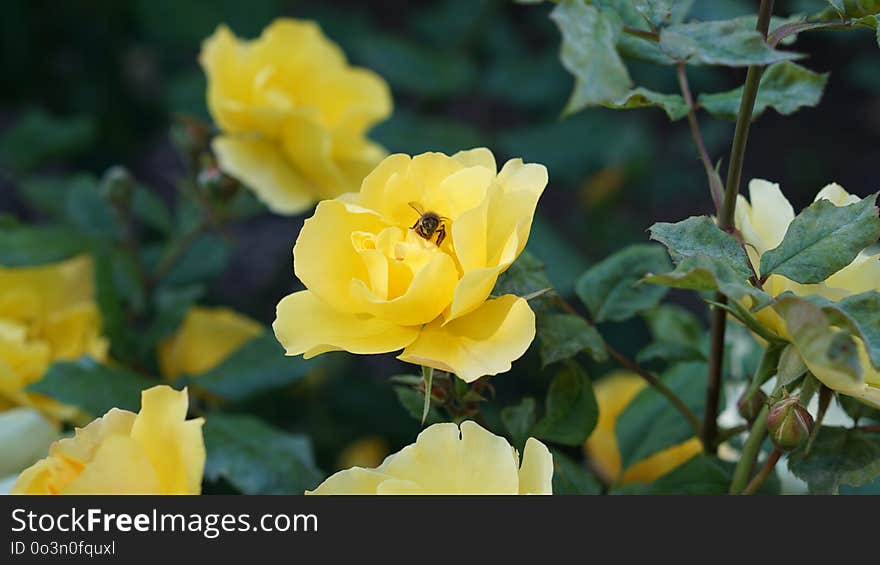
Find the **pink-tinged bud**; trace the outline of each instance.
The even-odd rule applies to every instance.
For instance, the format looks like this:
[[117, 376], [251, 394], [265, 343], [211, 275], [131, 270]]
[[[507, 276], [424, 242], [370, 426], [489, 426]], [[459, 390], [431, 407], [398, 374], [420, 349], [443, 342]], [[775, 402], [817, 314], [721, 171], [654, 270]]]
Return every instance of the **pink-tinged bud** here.
[[813, 425], [813, 418], [807, 410], [796, 397], [789, 397], [778, 401], [771, 406], [768, 418], [768, 428], [770, 436], [777, 448], [783, 451], [791, 450], [799, 446], [809, 438]]
[[767, 397], [765, 393], [759, 389], [750, 395], [746, 390], [737, 402], [737, 409], [739, 414], [750, 423], [754, 421], [767, 402]]

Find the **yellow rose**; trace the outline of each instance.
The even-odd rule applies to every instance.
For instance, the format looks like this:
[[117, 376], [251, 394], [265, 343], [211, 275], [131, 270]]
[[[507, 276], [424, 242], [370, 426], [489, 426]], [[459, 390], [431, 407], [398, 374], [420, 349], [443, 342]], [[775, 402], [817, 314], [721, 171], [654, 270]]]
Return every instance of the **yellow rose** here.
[[[535, 336], [535, 317], [526, 300], [512, 295], [489, 298], [498, 276], [511, 265], [526, 245], [537, 201], [547, 183], [547, 170], [540, 164], [523, 164], [519, 158], [508, 161], [498, 173], [492, 152], [482, 148], [453, 154], [427, 153], [412, 158], [401, 153], [387, 157], [364, 181], [360, 192], [320, 203], [312, 217], [305, 222], [294, 248], [294, 271], [308, 289], [288, 295], [279, 303], [273, 329], [288, 354], [309, 358], [328, 351], [343, 350], [359, 354], [385, 353], [405, 348], [398, 359], [455, 373], [466, 382], [505, 371], [524, 353]], [[414, 208], [442, 216], [441, 226], [427, 239], [413, 229], [421, 216]]]
[[616, 371], [595, 383], [594, 391], [599, 408], [599, 417], [596, 427], [584, 445], [586, 455], [594, 469], [607, 484], [650, 483], [681, 465], [702, 451], [702, 445], [699, 439], [695, 437], [657, 453], [629, 467], [621, 475], [622, 463], [617, 441], [616, 430], [617, 419], [627, 406], [646, 385], [645, 381], [635, 373], [624, 371]]
[[12, 487], [11, 494], [200, 494], [205, 458], [205, 449], [202, 434], [203, 419], [186, 420], [188, 398], [186, 390], [176, 391], [167, 386], [157, 386], [142, 392], [142, 407], [138, 414], [116, 408], [77, 431], [75, 437], [56, 441], [49, 450], [49, 455], [24, 471]]
[[[782, 193], [778, 184], [756, 179], [749, 182], [750, 202], [739, 195], [736, 211], [736, 226], [742, 235], [745, 245], [755, 269], [759, 269], [761, 255], [781, 244], [789, 225], [795, 216], [791, 205]], [[829, 300], [836, 301], [851, 295], [873, 290], [880, 290], [880, 255], [861, 252], [854, 261], [819, 284], [801, 284], [779, 275], [771, 275], [763, 285], [764, 290], [774, 297], [786, 291], [802, 296], [819, 295]], [[812, 373], [830, 388], [880, 407], [880, 372], [871, 365], [864, 343], [856, 337], [864, 381], [857, 381], [828, 367], [815, 366], [805, 359]], [[814, 200], [825, 199], [837, 206], [844, 206], [857, 202], [860, 198], [850, 194], [837, 184], [833, 183], [823, 188], [816, 196]], [[772, 308], [766, 307], [755, 314], [761, 323], [785, 339], [791, 339], [783, 320]]]
[[324, 36], [316, 22], [280, 18], [266, 28], [258, 40], [240, 41], [227, 27], [221, 26], [204, 42], [200, 60], [208, 79], [207, 101], [209, 109], [222, 134], [212, 143], [221, 169], [248, 185], [269, 208], [278, 213], [293, 214], [304, 211], [316, 201], [356, 190], [364, 177], [385, 155], [384, 149], [364, 137], [367, 129], [391, 115], [392, 103], [388, 86], [378, 75], [366, 69], [351, 67], [339, 47]]
[[264, 330], [261, 324], [228, 308], [215, 308], [195, 307], [190, 309], [176, 334], [161, 343], [158, 349], [158, 359], [161, 375], [167, 379], [172, 379], [181, 375], [194, 375], [210, 370], [221, 363], [246, 343], [261, 334]]
[[351, 467], [375, 467], [381, 464], [384, 459], [388, 454], [389, 449], [386, 441], [382, 438], [378, 436], [367, 436], [356, 440], [346, 446], [340, 454], [338, 458], [338, 468], [345, 469]]
[[72, 360], [87, 354], [101, 362], [107, 359], [108, 342], [101, 334], [100, 313], [94, 299], [93, 262], [88, 256], [83, 256], [52, 264], [29, 267], [0, 267], [0, 402], [34, 406], [56, 417], [71, 417], [72, 411], [39, 395], [24, 392], [26, 387], [41, 378], [52, 362], [60, 360]]
[[549, 451], [539, 440], [530, 437], [526, 443], [521, 467], [517, 451], [502, 437], [497, 436], [471, 421], [464, 421], [460, 427], [452, 423], [433, 424], [418, 435], [416, 442], [389, 456], [379, 467], [372, 469], [357, 467], [338, 472], [327, 479], [313, 491], [305, 494], [333, 495], [424, 494], [552, 494], [553, 459]]

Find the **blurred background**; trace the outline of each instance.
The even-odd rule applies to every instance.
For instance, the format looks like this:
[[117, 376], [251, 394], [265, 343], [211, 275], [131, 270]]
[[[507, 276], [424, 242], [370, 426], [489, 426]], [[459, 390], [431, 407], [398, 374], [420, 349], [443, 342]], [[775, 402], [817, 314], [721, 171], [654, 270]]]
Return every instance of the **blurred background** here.
[[[551, 5], [519, 5], [503, 0], [360, 1], [208, 0], [62, 1], [6, 0], [0, 25], [0, 57], [5, 79], [0, 94], [0, 214], [10, 221], [41, 224], [51, 216], [51, 202], [36, 196], [47, 183], [73, 185], [102, 175], [109, 166], [123, 164], [161, 203], [174, 207], [176, 182], [185, 171], [168, 131], [179, 112], [209, 120], [205, 103], [206, 80], [196, 60], [202, 40], [224, 22], [240, 37], [253, 38], [277, 16], [315, 19], [355, 64], [374, 69], [391, 84], [395, 105], [393, 117], [370, 135], [393, 152], [455, 151], [476, 146], [491, 147], [501, 163], [511, 156], [545, 164], [551, 173], [528, 248], [546, 264], [549, 277], [563, 293], [570, 293], [575, 278], [588, 266], [628, 243], [645, 241], [650, 224], [712, 212], [706, 182], [685, 121], [671, 123], [659, 108], [621, 112], [594, 108], [564, 119], [560, 115], [574, 82], [558, 61], [559, 33], [547, 16]], [[795, 49], [810, 56], [803, 64], [831, 75], [821, 106], [783, 117], [770, 110], [752, 128], [743, 178], [761, 177], [780, 183], [797, 210], [809, 203], [818, 189], [834, 180], [861, 197], [880, 189], [880, 56], [874, 35], [867, 32], [801, 34]], [[315, 445], [319, 464], [326, 472], [338, 468], [343, 448], [359, 438], [379, 436], [374, 448], [393, 450], [411, 441], [419, 426], [400, 405], [386, 378], [407, 368], [393, 359], [341, 357], [335, 369], [290, 390], [255, 399], [243, 407], [288, 430], [309, 432]], [[226, 305], [270, 324], [278, 299], [295, 289], [290, 252], [303, 218], [276, 217], [255, 207], [245, 220], [231, 225], [218, 245], [211, 280], [201, 303]], [[547, 386], [534, 351], [509, 376], [494, 380], [500, 400], [494, 410], [524, 393]], [[694, 93], [722, 91], [740, 86], [746, 71], [689, 67], [688, 72]], [[719, 19], [756, 12], [757, 2], [746, 0], [696, 0], [692, 18]], [[635, 83], [664, 92], [678, 92], [673, 69], [628, 61]], [[699, 115], [711, 158], [726, 160], [734, 124]], [[646, 329], [636, 322], [602, 331], [632, 354], [647, 341]], [[813, 13], [825, 8], [822, 0], [777, 0], [776, 14]], [[692, 298], [689, 304], [704, 318], [703, 308]]]

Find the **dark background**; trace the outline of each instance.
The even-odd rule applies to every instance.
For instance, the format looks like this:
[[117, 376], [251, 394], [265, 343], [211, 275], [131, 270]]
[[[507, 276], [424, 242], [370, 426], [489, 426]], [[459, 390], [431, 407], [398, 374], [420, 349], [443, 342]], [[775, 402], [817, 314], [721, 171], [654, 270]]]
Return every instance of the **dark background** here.
[[[559, 33], [547, 17], [551, 5], [523, 6], [500, 0], [360, 1], [205, 0], [4, 1], [0, 23], [0, 60], [4, 78], [0, 96], [0, 134], [35, 108], [68, 121], [77, 143], [38, 173], [59, 176], [85, 170], [99, 177], [110, 165], [123, 164], [170, 205], [184, 166], [169, 139], [169, 126], [176, 111], [206, 118], [205, 78], [196, 61], [200, 43], [223, 21], [240, 37], [253, 38], [274, 18], [285, 15], [318, 20], [328, 36], [339, 43], [354, 63], [374, 69], [390, 83], [395, 103], [394, 116], [371, 135], [393, 152], [451, 151], [483, 145], [490, 147], [501, 162], [513, 156], [547, 165], [551, 176], [528, 248], [546, 262], [551, 279], [564, 292], [587, 266], [628, 243], [645, 241], [650, 224], [711, 212], [706, 181], [684, 120], [672, 124], [658, 108], [620, 112], [594, 108], [563, 120], [560, 115], [574, 82], [558, 61]], [[880, 49], [870, 31], [803, 33], [793, 48], [811, 56], [802, 63], [814, 70], [832, 73], [821, 106], [786, 117], [769, 110], [752, 128], [743, 178], [761, 177], [781, 183], [797, 210], [806, 205], [821, 187], [834, 180], [861, 197], [880, 189]], [[341, 445], [368, 432], [387, 436], [392, 446], [411, 441], [418, 424], [402, 411], [383, 379], [404, 366], [381, 358], [347, 360], [340, 383], [321, 392], [297, 390], [257, 401], [254, 410], [286, 428], [307, 430], [316, 442], [320, 464], [329, 471]], [[279, 297], [294, 289], [290, 251], [302, 220], [263, 213], [231, 228], [231, 261], [211, 287], [205, 302], [228, 305], [269, 324]], [[15, 189], [22, 177], [7, 169], [0, 170], [0, 212], [27, 222], [43, 222], [40, 213], [25, 206]], [[745, 71], [691, 67], [688, 71], [694, 93], [726, 90], [741, 85]], [[757, 11], [757, 2], [742, 0], [697, 0], [691, 16], [702, 19], [720, 19]], [[673, 69], [628, 61], [635, 82], [665, 92], [678, 92]], [[726, 160], [734, 125], [699, 114], [711, 158]], [[538, 365], [533, 352], [498, 389], [502, 398], [529, 389]], [[630, 325], [607, 329], [628, 352], [638, 350], [645, 328]], [[776, 14], [815, 13], [826, 5], [820, 0], [776, 1]], [[0, 152], [27, 151], [0, 141]]]

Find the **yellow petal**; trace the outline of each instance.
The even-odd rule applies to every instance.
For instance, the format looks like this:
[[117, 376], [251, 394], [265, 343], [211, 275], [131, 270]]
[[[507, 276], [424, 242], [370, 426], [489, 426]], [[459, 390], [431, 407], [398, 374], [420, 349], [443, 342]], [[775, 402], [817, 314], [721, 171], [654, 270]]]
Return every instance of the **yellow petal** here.
[[305, 359], [328, 351], [343, 350], [359, 354], [384, 353], [401, 349], [413, 341], [418, 334], [418, 327], [404, 327], [366, 315], [348, 314], [334, 310], [309, 291], [301, 291], [289, 295], [279, 302], [273, 327], [276, 336], [289, 355], [304, 355]]
[[217, 156], [219, 165], [222, 170], [250, 187], [261, 201], [273, 211], [280, 214], [295, 214], [307, 210], [319, 197], [321, 190], [303, 176], [283, 154], [280, 146], [271, 141], [239, 136], [227, 136], [217, 137], [213, 142], [212, 146]]
[[418, 485], [422, 494], [517, 494], [519, 479], [514, 451], [505, 438], [495, 435], [472, 421], [464, 421], [460, 427], [452, 423], [436, 424], [422, 431], [414, 444], [389, 457], [379, 470], [397, 479]]
[[328, 478], [312, 491], [306, 491], [305, 495], [372, 495], [377, 494], [378, 485], [391, 478], [386, 474], [376, 470], [354, 467], [336, 473]]
[[411, 363], [428, 366], [454, 373], [469, 383], [484, 375], [493, 375], [510, 370], [512, 362], [523, 355], [535, 337], [535, 317], [526, 300], [512, 295], [506, 295], [499, 298], [488, 300], [476, 310], [445, 325], [439, 319], [425, 326], [415, 341], [407, 347], [398, 358]]
[[553, 460], [548, 448], [542, 442], [530, 437], [526, 442], [521, 466], [519, 472], [519, 494], [528, 494], [547, 495], [552, 494]]
[[156, 386], [142, 392], [142, 407], [132, 426], [131, 437], [142, 447], [156, 474], [159, 484], [159, 492], [167, 494], [199, 494], [201, 490], [202, 474], [205, 462], [205, 450], [202, 432], [203, 419], [186, 420], [188, 398], [186, 389], [179, 392], [166, 386]]
[[359, 231], [378, 235], [387, 225], [381, 218], [371, 211], [335, 200], [321, 201], [310, 219], [305, 221], [294, 247], [294, 269], [297, 276], [310, 291], [334, 309], [343, 312], [363, 312], [361, 300], [353, 300], [351, 296], [351, 280], [370, 281], [369, 273], [352, 242], [352, 234]]
[[0, 267], [0, 317], [24, 322], [42, 324], [50, 314], [85, 302], [91, 302], [95, 296], [94, 283], [94, 267], [92, 259], [84, 255], [56, 263], [31, 267]]
[[98, 448], [93, 458], [76, 478], [60, 494], [74, 495], [115, 494], [145, 494], [168, 493], [162, 489], [161, 483], [143, 446], [133, 439], [123, 436], [112, 436], [104, 441]]
[[[502, 168], [498, 175], [497, 182], [502, 190], [492, 192], [493, 198], [489, 205], [489, 232], [487, 242], [490, 265], [496, 265], [508, 261], [512, 262], [522, 251], [527, 243], [536, 205], [548, 182], [547, 168], [539, 164], [523, 164], [522, 159], [510, 159]], [[512, 233], [516, 233], [517, 246], [512, 258], [504, 252]]]
[[645, 386], [644, 380], [636, 374], [626, 371], [615, 371], [595, 383], [594, 392], [599, 408], [599, 416], [596, 426], [585, 444], [585, 449], [592, 466], [606, 483], [610, 484], [615, 482], [621, 473], [622, 467], [615, 428], [617, 419], [629, 403]]
[[314, 112], [308, 111], [298, 111], [286, 120], [281, 132], [280, 140], [284, 155], [291, 162], [319, 189], [321, 198], [333, 198], [344, 193], [358, 190], [362, 179], [358, 179], [354, 182], [343, 174], [335, 160], [333, 153], [333, 140], [329, 132], [318, 122]]
[[847, 294], [856, 294], [872, 290], [880, 290], [880, 254], [874, 255], [869, 255], [863, 252], [850, 264], [828, 278], [825, 282], [825, 286], [846, 291]]
[[860, 200], [858, 196], [850, 194], [837, 183], [830, 183], [817, 193], [815, 200], [825, 199], [831, 201], [834, 205], [839, 207], [849, 205], [857, 202]]
[[472, 312], [481, 306], [489, 296], [494, 288], [500, 273], [504, 270], [504, 266], [482, 268], [469, 271], [459, 280], [454, 292], [449, 311], [446, 315], [444, 323], [447, 324], [463, 316]]
[[183, 374], [195, 375], [206, 371], [218, 365], [247, 342], [261, 334], [265, 330], [261, 324], [228, 308], [216, 308], [194, 307], [189, 310], [183, 322], [175, 335], [161, 343], [158, 350], [158, 360], [162, 375], [166, 378], [173, 378]]
[[761, 254], [778, 246], [782, 241], [790, 223], [794, 218], [794, 212], [791, 205], [782, 193], [778, 184], [759, 179], [752, 179], [749, 184], [750, 199], [752, 215], [752, 225], [760, 240], [753, 243]]
[[686, 441], [668, 448], [649, 457], [629, 467], [620, 480], [621, 485], [637, 482], [650, 483], [677, 468], [698, 454], [702, 452], [702, 443], [699, 438], [693, 437]]
[[466, 167], [480, 166], [489, 170], [493, 175], [497, 175], [497, 165], [493, 153], [488, 149], [483, 147], [467, 150], [463, 150], [456, 153], [451, 157]]

